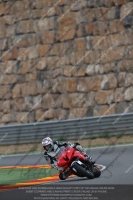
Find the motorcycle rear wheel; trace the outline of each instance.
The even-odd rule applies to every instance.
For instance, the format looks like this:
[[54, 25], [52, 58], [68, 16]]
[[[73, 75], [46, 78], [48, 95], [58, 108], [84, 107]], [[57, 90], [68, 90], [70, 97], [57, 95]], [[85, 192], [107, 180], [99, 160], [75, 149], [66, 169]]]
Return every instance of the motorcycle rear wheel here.
[[77, 174], [82, 177], [86, 177], [90, 179], [93, 179], [94, 178], [94, 174], [93, 176], [92, 172], [88, 171], [76, 163], [74, 163], [72, 169], [74, 168], [75, 169]]

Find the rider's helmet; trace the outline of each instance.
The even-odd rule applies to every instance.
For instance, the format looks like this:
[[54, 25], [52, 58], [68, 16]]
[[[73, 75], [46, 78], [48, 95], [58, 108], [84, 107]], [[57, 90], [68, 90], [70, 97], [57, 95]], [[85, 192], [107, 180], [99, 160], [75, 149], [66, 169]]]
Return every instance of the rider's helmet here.
[[47, 152], [51, 152], [54, 148], [53, 142], [51, 138], [49, 137], [47, 137], [42, 140], [42, 145], [45, 151], [46, 150]]

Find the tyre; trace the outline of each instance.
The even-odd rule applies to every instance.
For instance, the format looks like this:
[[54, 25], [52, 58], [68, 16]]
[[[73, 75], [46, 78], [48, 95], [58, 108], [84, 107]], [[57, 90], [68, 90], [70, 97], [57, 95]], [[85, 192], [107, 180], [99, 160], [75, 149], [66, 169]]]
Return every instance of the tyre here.
[[88, 169], [88, 171], [79, 165], [80, 164], [74, 163], [72, 169], [75, 169], [77, 174], [82, 177], [86, 177], [90, 179], [93, 179], [94, 177], [94, 176]]
[[61, 180], [65, 180], [66, 178], [67, 177], [63, 174], [61, 173], [60, 172], [59, 177]]
[[101, 175], [101, 171], [94, 166], [93, 169], [94, 178], [95, 177], [99, 177]]

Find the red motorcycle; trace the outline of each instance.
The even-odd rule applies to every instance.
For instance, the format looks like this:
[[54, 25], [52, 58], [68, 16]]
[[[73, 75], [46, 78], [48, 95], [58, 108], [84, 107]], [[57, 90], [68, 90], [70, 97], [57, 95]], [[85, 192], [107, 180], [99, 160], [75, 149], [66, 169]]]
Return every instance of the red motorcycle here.
[[59, 169], [59, 177], [61, 180], [65, 180], [69, 176], [73, 174], [78, 176], [79, 177], [86, 177], [90, 179], [93, 179], [95, 177], [99, 177], [101, 174], [101, 172], [97, 167], [92, 161], [86, 161], [86, 157], [80, 152], [74, 148], [70, 146], [67, 148], [63, 149], [63, 151], [61, 152], [59, 157], [57, 161], [57, 165]]

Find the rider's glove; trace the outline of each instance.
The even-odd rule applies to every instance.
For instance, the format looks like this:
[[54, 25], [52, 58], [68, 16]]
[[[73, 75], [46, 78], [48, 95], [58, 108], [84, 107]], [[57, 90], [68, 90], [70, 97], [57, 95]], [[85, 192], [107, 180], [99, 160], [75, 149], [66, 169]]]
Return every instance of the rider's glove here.
[[81, 145], [77, 142], [76, 141], [73, 145], [73, 149], [74, 148], [78, 145]]
[[63, 146], [67, 147], [68, 146], [68, 142], [67, 144], [66, 142], [62, 144]]

